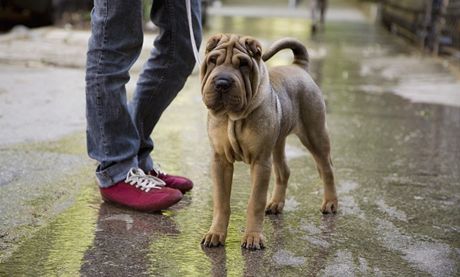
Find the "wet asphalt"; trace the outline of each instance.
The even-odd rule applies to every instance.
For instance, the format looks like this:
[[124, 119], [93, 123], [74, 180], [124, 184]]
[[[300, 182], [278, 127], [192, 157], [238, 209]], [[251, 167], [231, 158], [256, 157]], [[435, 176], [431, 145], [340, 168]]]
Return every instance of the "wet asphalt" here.
[[[206, 131], [206, 110], [201, 101], [198, 72], [190, 77], [183, 90], [164, 114], [153, 134], [156, 147], [152, 157], [168, 172], [185, 175], [194, 181], [196, 187], [171, 209], [155, 214], [141, 213], [106, 204], [101, 201], [93, 174], [95, 163], [86, 157], [84, 126], [84, 55], [88, 32], [50, 29], [21, 32], [11, 39], [11, 34], [0, 36], [0, 129], [0, 276], [332, 276], [459, 276], [460, 265], [460, 77], [446, 60], [425, 56], [404, 41], [380, 28], [373, 20], [374, 6], [353, 6], [332, 7], [324, 32], [311, 36], [309, 22], [301, 17], [231, 17], [214, 15], [205, 36], [218, 32], [230, 32], [252, 35], [260, 39], [265, 48], [276, 39], [286, 36], [296, 37], [305, 43], [311, 56], [310, 72], [322, 90], [327, 104], [329, 126], [339, 199], [339, 212], [335, 215], [321, 215], [320, 210], [322, 186], [311, 156], [295, 137], [289, 137], [286, 150], [291, 173], [284, 214], [266, 216], [264, 228], [267, 245], [264, 251], [249, 251], [240, 249], [240, 239], [244, 230], [246, 207], [250, 192], [248, 167], [243, 164], [236, 164], [231, 203], [232, 213], [226, 247], [203, 249], [199, 242], [211, 223], [212, 203], [209, 171], [210, 151]], [[287, 51], [274, 57], [270, 65], [290, 63], [291, 57]], [[48, 45], [62, 45], [62, 60]], [[29, 53], [32, 48], [45, 50]], [[140, 67], [134, 67], [134, 77]]]

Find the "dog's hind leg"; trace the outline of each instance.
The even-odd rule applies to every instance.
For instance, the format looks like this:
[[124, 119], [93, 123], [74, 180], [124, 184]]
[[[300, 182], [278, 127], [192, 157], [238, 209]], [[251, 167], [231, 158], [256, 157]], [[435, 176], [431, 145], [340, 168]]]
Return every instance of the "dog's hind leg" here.
[[285, 202], [285, 198], [288, 180], [290, 175], [290, 171], [287, 164], [286, 160], [285, 151], [285, 143], [286, 139], [284, 138], [276, 144], [272, 154], [273, 156], [273, 169], [275, 176], [275, 184], [271, 198], [265, 209], [266, 214], [277, 214], [282, 212]]
[[308, 129], [303, 127], [296, 133], [304, 146], [310, 151], [314, 158], [321, 178], [324, 184], [324, 195], [321, 210], [322, 213], [336, 213], [338, 206], [337, 198], [334, 180], [334, 175], [332, 167], [332, 161], [330, 155], [330, 141], [325, 124], [311, 124]]

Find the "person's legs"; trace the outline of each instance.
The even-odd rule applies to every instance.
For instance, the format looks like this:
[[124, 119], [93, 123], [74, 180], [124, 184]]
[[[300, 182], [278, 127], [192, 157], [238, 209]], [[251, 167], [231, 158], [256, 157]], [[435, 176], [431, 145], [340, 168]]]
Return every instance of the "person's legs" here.
[[320, 24], [321, 22], [322, 26], [324, 26], [325, 20], [325, 16], [328, 4], [328, 1], [326, 0], [321, 0], [320, 3]]
[[312, 33], [315, 33], [317, 29], [317, 25], [318, 21], [317, 17], [318, 3], [319, 0], [311, 0], [310, 3], [311, 24], [311, 27]]
[[[150, 136], [162, 113], [182, 88], [187, 78], [192, 71], [195, 64], [190, 38], [185, 1], [181, 0], [172, 0], [168, 1], [154, 0], [152, 6], [151, 19], [161, 31], [155, 40], [153, 49], [150, 57], [146, 63], [137, 83], [134, 97], [130, 105], [130, 111], [140, 136], [140, 147], [138, 155], [139, 167], [146, 172], [152, 171], [153, 163], [149, 153], [153, 150], [153, 142]], [[195, 39], [198, 48], [201, 40], [200, 0], [191, 0], [192, 12], [192, 24], [194, 29]]]
[[311, 20], [313, 24], [316, 24], [317, 20], [317, 16], [318, 2], [320, 0], [311, 0], [310, 3], [310, 10]]
[[126, 1], [122, 0], [95, 0], [91, 18], [92, 24], [92, 34], [89, 40], [87, 58], [86, 85], [87, 142], [89, 156], [99, 162], [96, 174], [100, 187], [108, 187], [124, 179], [130, 169], [138, 166], [137, 154], [139, 149], [139, 134], [128, 111], [125, 86], [129, 79], [129, 70], [139, 56], [143, 41], [141, 0]]

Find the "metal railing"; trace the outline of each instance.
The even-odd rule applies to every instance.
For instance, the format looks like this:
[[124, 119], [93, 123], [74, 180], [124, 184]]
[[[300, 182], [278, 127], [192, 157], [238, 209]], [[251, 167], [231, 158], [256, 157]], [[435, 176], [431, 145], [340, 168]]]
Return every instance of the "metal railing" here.
[[460, 57], [460, 0], [380, 0], [381, 4], [380, 11], [382, 23], [387, 27], [394, 32], [402, 35], [419, 44], [421, 48], [436, 55], [439, 53], [448, 53]]

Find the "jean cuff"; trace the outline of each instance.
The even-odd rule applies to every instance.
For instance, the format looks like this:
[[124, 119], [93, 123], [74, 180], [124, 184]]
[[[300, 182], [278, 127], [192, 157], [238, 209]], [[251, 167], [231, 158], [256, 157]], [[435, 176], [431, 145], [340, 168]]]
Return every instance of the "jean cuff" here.
[[148, 156], [144, 158], [139, 160], [139, 165], [138, 165], [143, 171], [147, 173], [153, 169], [153, 161], [149, 154]]
[[105, 188], [109, 187], [125, 179], [127, 175], [131, 168], [137, 168], [138, 166], [136, 156], [134, 158], [117, 163], [101, 171], [96, 171], [96, 176], [100, 187]]

